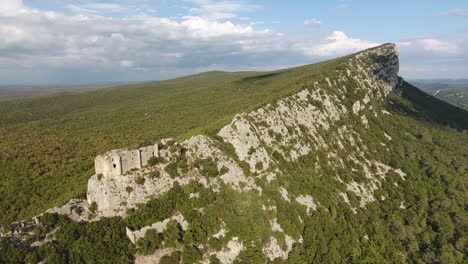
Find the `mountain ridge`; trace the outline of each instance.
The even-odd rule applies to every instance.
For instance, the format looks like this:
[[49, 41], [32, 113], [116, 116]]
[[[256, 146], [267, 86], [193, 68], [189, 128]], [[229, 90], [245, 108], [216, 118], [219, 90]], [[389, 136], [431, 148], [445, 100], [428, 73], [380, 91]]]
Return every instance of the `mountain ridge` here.
[[[88, 181], [87, 201], [73, 201], [64, 207], [49, 211], [86, 222], [82, 228], [104, 225], [109, 221], [115, 221], [120, 228], [105, 230], [114, 236], [121, 236], [115, 243], [130, 248], [115, 255], [127, 260], [139, 262], [151, 259], [189, 263], [230, 263], [250, 261], [255, 263], [352, 262], [388, 263], [390, 259], [396, 261], [422, 260], [451, 261], [449, 257], [439, 254], [433, 257], [428, 249], [438, 246], [438, 237], [433, 241], [423, 237], [432, 231], [431, 225], [409, 226], [415, 213], [425, 221], [426, 205], [414, 201], [431, 199], [421, 189], [433, 193], [445, 183], [450, 186], [460, 182], [467, 171], [463, 161], [468, 154], [463, 149], [466, 134], [444, 126], [430, 127], [425, 122], [441, 121], [441, 116], [423, 104], [406, 100], [420, 98], [398, 75], [398, 52], [392, 43], [335, 60], [339, 64], [327, 63], [331, 68], [314, 74], [303, 70], [311, 66], [295, 68], [286, 74], [300, 76], [294, 80], [297, 87], [283, 92], [282, 96], [208, 125], [182, 134], [178, 140], [161, 140], [149, 150], [145, 146], [137, 152], [125, 150], [112, 151], [97, 157], [95, 163], [96, 172]], [[60, 235], [69, 233], [74, 223], [67, 220], [54, 220], [48, 233], [57, 232], [58, 255], [70, 258], [77, 253], [73, 247], [81, 245]], [[466, 232], [461, 227], [458, 231], [438, 233], [451, 239], [446, 250], [454, 260], [460, 261], [463, 248], [457, 244]], [[261, 86], [286, 75], [247, 76], [248, 88]], [[463, 208], [456, 204], [462, 200], [453, 200], [452, 215], [463, 214]], [[81, 255], [82, 260], [94, 261], [100, 257]], [[434, 230], [443, 225], [436, 213]], [[138, 162], [122, 169], [134, 156]], [[109, 162], [107, 171], [102, 171], [102, 160]], [[416, 235], [421, 246], [409, 243]], [[460, 124], [464, 119], [454, 118], [451, 124]], [[111, 173], [114, 164], [121, 170]], [[110, 255], [106, 253], [106, 261], [110, 261]], [[454, 108], [448, 108], [447, 113], [452, 113]], [[110, 249], [100, 245], [104, 252]], [[463, 195], [453, 190], [453, 195]], [[45, 222], [40, 216], [38, 222]]]

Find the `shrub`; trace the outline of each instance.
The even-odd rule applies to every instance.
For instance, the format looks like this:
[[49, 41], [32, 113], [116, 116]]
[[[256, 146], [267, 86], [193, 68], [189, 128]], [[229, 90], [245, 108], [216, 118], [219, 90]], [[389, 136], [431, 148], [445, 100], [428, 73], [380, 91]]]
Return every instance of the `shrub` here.
[[163, 234], [159, 233], [155, 230], [154, 229], [146, 230], [145, 237], [138, 240], [136, 244], [137, 249], [139, 253], [146, 255], [152, 254], [155, 250], [160, 248], [163, 240], [164, 238]]
[[98, 208], [97, 204], [94, 200], [94, 203], [93, 201], [89, 208], [89, 211], [93, 214], [95, 214]]
[[251, 154], [255, 153], [255, 148], [251, 147], [250, 146], [248, 153], [248, 155], [253, 155]]
[[46, 233], [53, 229], [57, 224], [59, 220], [59, 216], [57, 214], [53, 214], [47, 213], [39, 217], [39, 222], [41, 223], [42, 227], [42, 232], [43, 230], [45, 234]]
[[135, 180], [135, 183], [141, 185], [143, 185], [145, 182], [145, 178], [140, 176], [141, 177], [137, 177]]
[[217, 251], [220, 251], [222, 249], [223, 245], [223, 244], [220, 240], [215, 238], [211, 238], [209, 241], [209, 246], [213, 249]]
[[172, 220], [170, 221], [169, 221], [163, 233], [166, 238], [166, 246], [173, 247], [177, 247], [180, 243], [182, 239], [183, 232], [181, 227], [179, 223], [173, 220]]
[[178, 168], [178, 164], [175, 162], [171, 162], [173, 163], [169, 163], [165, 168], [165, 171], [168, 173], [171, 178], [174, 178], [179, 175]]
[[208, 158], [206, 159], [200, 159], [195, 162], [194, 166], [199, 169], [200, 169], [200, 171], [204, 176], [212, 178], [217, 176], [221, 173], [218, 171], [217, 164], [212, 158]]
[[191, 247], [185, 247], [183, 252], [182, 255], [182, 263], [186, 264], [190, 264], [199, 262], [202, 258], [202, 256], [198, 248], [190, 246]]
[[130, 193], [134, 190], [131, 186], [127, 186], [125, 190], [129, 193]]
[[210, 264], [217, 264], [221, 263], [220, 260], [215, 256], [217, 255], [214, 255], [210, 256]]
[[157, 157], [153, 156], [154, 157], [149, 158], [147, 162], [148, 166], [151, 166], [152, 167], [158, 164], [160, 161]]
[[255, 166], [256, 170], [262, 170], [263, 168], [263, 162], [262, 161], [258, 161]]
[[250, 165], [245, 161], [239, 161], [239, 163], [238, 163], [242, 170], [245, 175], [248, 176], [251, 174], [250, 169]]
[[223, 175], [229, 172], [229, 168], [225, 167], [227, 166], [222, 166], [222, 167], [219, 172], [220, 175]]
[[148, 175], [148, 177], [150, 177], [152, 179], [161, 177], [160, 176], [160, 172], [157, 170], [153, 170], [155, 171], [151, 171]]
[[100, 180], [102, 179], [103, 175], [102, 173], [101, 173], [97, 175], [97, 179]]
[[162, 257], [159, 263], [162, 264], [179, 264], [180, 262], [181, 257], [181, 253], [179, 252], [174, 252], [172, 255], [168, 256], [166, 256]]

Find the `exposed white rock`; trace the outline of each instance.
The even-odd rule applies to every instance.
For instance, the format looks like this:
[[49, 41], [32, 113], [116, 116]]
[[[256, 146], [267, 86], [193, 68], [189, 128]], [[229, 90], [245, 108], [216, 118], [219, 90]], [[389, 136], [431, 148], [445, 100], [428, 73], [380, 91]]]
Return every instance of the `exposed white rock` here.
[[361, 108], [360, 101], [357, 101], [353, 104], [352, 109], [353, 113], [356, 114], [361, 110]]
[[342, 192], [339, 193], [339, 194], [343, 199], [345, 203], [350, 204], [349, 198], [347, 194], [348, 193]]
[[198, 193], [190, 193], [189, 196], [189, 198], [199, 198], [200, 196], [200, 194]]
[[187, 148], [187, 155], [193, 159], [202, 158], [215, 158], [217, 162], [218, 170], [220, 170], [224, 167], [228, 169], [227, 173], [224, 174], [219, 177], [224, 183], [231, 186], [235, 189], [244, 191], [253, 190], [262, 191], [260, 187], [255, 184], [254, 179], [250, 177], [246, 177], [240, 166], [231, 158], [229, 157], [214, 145], [212, 140], [206, 136], [198, 135], [187, 140], [180, 144]]
[[[294, 239], [287, 235], [285, 235], [285, 239], [286, 245], [287, 246], [286, 250], [283, 250], [280, 246], [277, 239], [274, 237], [270, 237], [270, 241], [268, 245], [268, 246], [263, 249], [264, 254], [268, 257], [271, 261], [277, 258], [286, 259], [287, 259], [289, 254], [292, 250], [293, 245], [296, 241]], [[302, 244], [302, 239], [298, 242]]]
[[347, 190], [350, 191], [354, 192], [355, 194], [361, 198], [360, 203], [360, 207], [363, 207], [368, 203], [375, 201], [375, 199], [373, 195], [373, 188], [369, 188], [362, 184], [353, 181], [353, 182], [347, 184]]
[[389, 140], [392, 140], [392, 137], [388, 135], [388, 134], [384, 132], [384, 136]]
[[[150, 197], [162, 195], [171, 189], [174, 183], [177, 182], [181, 185], [187, 185], [191, 180], [195, 180], [203, 184], [207, 184], [206, 179], [194, 174], [187, 176], [171, 178], [164, 169], [165, 164], [159, 164], [151, 169], [145, 169], [131, 173], [133, 174], [110, 177], [105, 177], [99, 178], [99, 175], [94, 175], [89, 179], [87, 197], [89, 204], [96, 203], [98, 210], [98, 214], [105, 217], [120, 216], [125, 215], [127, 209], [136, 207], [139, 204], [146, 202]], [[145, 176], [153, 170], [159, 171], [160, 176], [156, 178], [152, 178]], [[145, 184], [136, 184], [137, 177], [145, 177]]]
[[227, 234], [227, 230], [225, 226], [226, 225], [223, 225], [218, 233], [214, 234], [212, 237], [219, 239], [219, 238], [223, 237]]
[[50, 232], [46, 234], [45, 238], [39, 241], [33, 241], [35, 242], [31, 243], [31, 247], [39, 247], [47, 243], [51, 242], [55, 240], [54, 235], [57, 230], [58, 229], [55, 229]]
[[364, 128], [369, 128], [369, 126], [368, 122], [369, 124], [368, 120], [365, 115], [362, 115], [361, 118], [362, 124], [366, 127]]
[[127, 226], [126, 231], [127, 236], [131, 242], [135, 244], [138, 240], [144, 237], [145, 237], [147, 231], [150, 230], [154, 230], [159, 233], [162, 233], [170, 221], [173, 220], [179, 223], [182, 229], [183, 230], [187, 230], [189, 224], [188, 223], [185, 219], [182, 214], [177, 214], [169, 218], [164, 220], [142, 228], [138, 230], [133, 231], [128, 228]]
[[399, 208], [402, 209], [406, 209], [406, 205], [405, 207], [404, 202], [403, 200], [400, 204]]
[[290, 200], [288, 196], [288, 192], [287, 189], [283, 188], [285, 187], [281, 187], [280, 186], [279, 191], [284, 200], [288, 201], [289, 203], [290, 201]]
[[280, 232], [284, 233], [284, 231], [281, 227], [279, 223], [277, 222], [277, 218], [272, 219], [274, 220], [270, 220], [271, 230], [274, 232]]
[[144, 255], [136, 255], [135, 258], [135, 264], [158, 264], [160, 261], [162, 257], [171, 255], [175, 250], [172, 248], [166, 248], [162, 249], [158, 249], [152, 254], [146, 256]]
[[397, 169], [395, 169], [395, 173], [396, 173], [400, 176], [402, 180], [405, 180], [406, 174], [407, 173], [405, 173], [399, 168]]
[[82, 222], [95, 221], [100, 219], [94, 216], [89, 210], [89, 205], [86, 200], [76, 199], [71, 199], [69, 202], [61, 207], [56, 207], [46, 210], [46, 213], [54, 214], [55, 213], [62, 215], [68, 216], [72, 220], [78, 222]]
[[310, 216], [311, 213], [311, 210], [314, 211], [317, 209], [317, 206], [312, 196], [308, 195], [300, 195], [295, 199], [296, 201], [297, 202], [307, 207], [307, 212]]
[[226, 248], [216, 253], [216, 257], [219, 259], [221, 263], [225, 264], [229, 264], [233, 263], [236, 258], [239, 254], [244, 248], [243, 244], [241, 243], [237, 237], [233, 237], [228, 243]]

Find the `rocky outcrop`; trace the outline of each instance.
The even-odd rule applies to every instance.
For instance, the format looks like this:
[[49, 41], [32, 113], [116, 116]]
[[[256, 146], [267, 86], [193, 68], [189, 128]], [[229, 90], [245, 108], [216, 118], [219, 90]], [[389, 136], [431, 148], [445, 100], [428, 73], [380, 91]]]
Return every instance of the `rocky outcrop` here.
[[164, 220], [142, 228], [138, 230], [133, 231], [127, 227], [126, 230], [126, 234], [130, 241], [134, 244], [140, 239], [145, 237], [147, 231], [150, 230], [154, 230], [157, 232], [162, 233], [165, 229], [167, 225], [171, 220], [176, 221], [181, 227], [183, 231], [187, 230], [188, 226], [187, 222], [184, 218], [182, 214], [177, 214], [169, 218]]

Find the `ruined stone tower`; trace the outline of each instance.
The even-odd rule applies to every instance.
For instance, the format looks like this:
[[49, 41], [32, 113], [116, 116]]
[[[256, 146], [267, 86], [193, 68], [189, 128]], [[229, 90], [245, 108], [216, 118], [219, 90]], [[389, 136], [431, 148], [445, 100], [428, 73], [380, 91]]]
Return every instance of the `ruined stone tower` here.
[[95, 174], [101, 174], [106, 177], [111, 176], [116, 176], [124, 174], [124, 173], [133, 169], [139, 169], [143, 168], [151, 157], [159, 157], [159, 149], [157, 144], [151, 146], [143, 147], [136, 150], [121, 150], [123, 149], [113, 150], [108, 152], [95, 158]]

